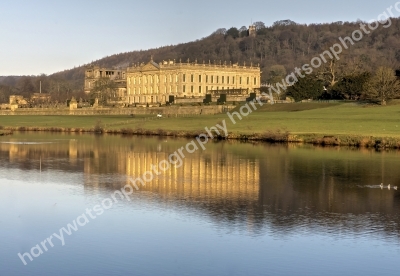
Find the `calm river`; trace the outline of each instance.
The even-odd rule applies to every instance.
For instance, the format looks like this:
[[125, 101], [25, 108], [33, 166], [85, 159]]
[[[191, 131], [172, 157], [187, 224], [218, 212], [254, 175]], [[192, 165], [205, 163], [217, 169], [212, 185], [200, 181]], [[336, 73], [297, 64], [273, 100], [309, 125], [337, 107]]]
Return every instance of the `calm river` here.
[[228, 142], [209, 142], [204, 150], [198, 150], [179, 159], [164, 172], [160, 171], [144, 186], [138, 183], [138, 190], [132, 189], [131, 180], [139, 177], [190, 141], [184, 139], [31, 133], [16, 133], [12, 136], [0, 137], [0, 276], [46, 275], [225, 275], [400, 275], [400, 191], [394, 190], [392, 186], [400, 186], [400, 151], [380, 152], [339, 148], [320, 148], [296, 145], [277, 145]]

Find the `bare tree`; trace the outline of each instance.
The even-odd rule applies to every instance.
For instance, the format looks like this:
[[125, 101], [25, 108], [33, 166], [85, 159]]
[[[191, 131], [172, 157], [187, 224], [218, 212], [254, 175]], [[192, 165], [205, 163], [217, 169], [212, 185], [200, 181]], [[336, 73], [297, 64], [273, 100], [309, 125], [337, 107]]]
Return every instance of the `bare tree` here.
[[374, 100], [379, 100], [381, 103], [381, 105], [386, 105], [386, 101], [400, 96], [400, 84], [392, 68], [384, 67], [379, 67], [376, 72], [369, 81], [365, 84], [365, 95], [367, 99]]
[[96, 97], [98, 98], [100, 102], [104, 103], [111, 98], [116, 91], [117, 89], [115, 82], [108, 78], [104, 77], [95, 81], [93, 89], [91, 91], [91, 95], [92, 97]]

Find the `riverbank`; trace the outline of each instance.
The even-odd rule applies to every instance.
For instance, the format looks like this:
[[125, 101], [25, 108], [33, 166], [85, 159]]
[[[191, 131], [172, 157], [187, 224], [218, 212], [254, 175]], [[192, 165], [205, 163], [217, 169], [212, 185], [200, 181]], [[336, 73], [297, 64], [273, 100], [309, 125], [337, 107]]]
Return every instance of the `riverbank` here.
[[[358, 135], [331, 135], [309, 134], [300, 134], [294, 135], [289, 132], [277, 130], [279, 131], [269, 131], [264, 133], [244, 134], [239, 134], [233, 133], [226, 136], [222, 135], [215, 135], [214, 139], [221, 140], [259, 141], [273, 143], [299, 143], [326, 146], [344, 146], [383, 149], [400, 149], [400, 138], [392, 137], [356, 136]], [[157, 129], [159, 130], [137, 129], [126, 128], [118, 129], [97, 129], [93, 128], [89, 129], [79, 128], [63, 128], [51, 127], [47, 128], [39, 127], [21, 127], [19, 128], [8, 128], [13, 131], [4, 132], [3, 135], [0, 131], [0, 136], [12, 134], [15, 131], [50, 132], [81, 133], [103, 134], [124, 135], [159, 136], [189, 138], [195, 138], [202, 134], [206, 133], [203, 131], [180, 131]]]
[[10, 135], [14, 132], [8, 130], [4, 131], [0, 130], [0, 136], [3, 136]]
[[[228, 135], [223, 133], [216, 138], [221, 139], [253, 140], [286, 143], [301, 143], [327, 145], [385, 148], [400, 148], [400, 105], [379, 106], [363, 105], [358, 105], [350, 103], [343, 104], [315, 103], [297, 103], [293, 104], [268, 105], [259, 106], [240, 120], [237, 116], [232, 121], [227, 114], [207, 115], [157, 119], [154, 115], [131, 116], [0, 116], [0, 123], [6, 131], [40, 131], [105, 133], [129, 135], [153, 135], [181, 137], [194, 137], [205, 132], [206, 127], [211, 128], [225, 119]], [[230, 112], [240, 112], [240, 106]]]

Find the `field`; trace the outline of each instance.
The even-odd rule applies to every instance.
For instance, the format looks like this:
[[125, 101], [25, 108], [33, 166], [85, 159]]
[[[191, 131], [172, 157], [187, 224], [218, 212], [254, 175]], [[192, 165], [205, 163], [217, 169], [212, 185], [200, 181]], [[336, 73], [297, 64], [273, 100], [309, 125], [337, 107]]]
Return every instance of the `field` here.
[[[252, 108], [252, 112], [240, 120], [234, 117], [237, 122], [233, 124], [227, 114], [171, 118], [165, 118], [158, 119], [153, 116], [136, 116], [132, 118], [128, 116], [0, 116], [0, 126], [7, 128], [29, 127], [50, 128], [74, 128], [93, 129], [97, 123], [109, 130], [129, 129], [158, 130], [186, 132], [204, 132], [204, 128], [213, 126], [225, 119], [229, 133], [251, 135], [256, 133], [260, 134], [270, 131], [284, 131], [294, 135], [310, 134], [325, 135], [350, 135], [384, 137], [400, 137], [400, 105], [377, 106], [371, 105], [358, 105], [350, 103], [295, 103], [293, 104], [282, 104], [258, 106], [256, 111]], [[230, 112], [239, 111], [239, 106]]]

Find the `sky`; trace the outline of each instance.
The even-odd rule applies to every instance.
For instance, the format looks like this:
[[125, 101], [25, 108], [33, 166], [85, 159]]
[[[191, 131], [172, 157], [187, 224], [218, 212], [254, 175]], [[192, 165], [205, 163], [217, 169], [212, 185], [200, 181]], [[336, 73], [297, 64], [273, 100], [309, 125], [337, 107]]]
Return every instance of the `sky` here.
[[[251, 22], [262, 21], [269, 27], [274, 21], [287, 19], [304, 24], [377, 19], [380, 14], [400, 0], [289, 0], [281, 1], [261, 0], [243, 1], [231, 0], [227, 1], [211, 0], [194, 1], [186, 0], [154, 0], [150, 1], [120, 0], [115, 1], [91, 0], [48, 1], [40, 0], [30, 1], [14, 0], [2, 0], [0, 4], [0, 75], [27, 75], [50, 74], [85, 64], [109, 55], [136, 50], [143, 50], [192, 41], [206, 37], [219, 28], [249, 26]], [[397, 11], [396, 17], [400, 16]]]

